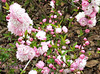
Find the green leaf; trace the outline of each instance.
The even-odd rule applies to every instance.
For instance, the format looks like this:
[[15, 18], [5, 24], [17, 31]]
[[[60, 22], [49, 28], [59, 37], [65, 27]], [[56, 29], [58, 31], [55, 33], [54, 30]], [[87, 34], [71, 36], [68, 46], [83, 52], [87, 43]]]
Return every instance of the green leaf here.
[[27, 38], [28, 31], [26, 29], [25, 34], [25, 38]]
[[70, 50], [66, 50], [61, 56], [62, 57], [67, 53], [73, 50], [71, 50], [70, 48]]
[[47, 62], [48, 64], [53, 63], [54, 63], [54, 59], [48, 59]]
[[81, 34], [77, 36], [80, 37], [84, 34], [81, 28], [80, 33]]
[[48, 54], [49, 56], [52, 51], [50, 48], [47, 52], [47, 56]]

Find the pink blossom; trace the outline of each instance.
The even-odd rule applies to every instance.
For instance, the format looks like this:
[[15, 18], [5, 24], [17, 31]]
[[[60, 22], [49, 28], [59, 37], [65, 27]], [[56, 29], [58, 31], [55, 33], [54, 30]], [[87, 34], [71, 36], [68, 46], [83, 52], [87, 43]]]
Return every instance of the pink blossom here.
[[43, 24], [41, 21], [40, 24]]
[[36, 65], [36, 67], [40, 68], [41, 70], [44, 66], [46, 64], [42, 61], [39, 61]]
[[43, 19], [42, 22], [46, 22], [47, 19]]
[[85, 15], [89, 15], [88, 16], [93, 12], [93, 9], [92, 4], [90, 4], [84, 8]]
[[70, 67], [72, 67], [70, 69], [71, 71], [78, 70], [83, 70], [86, 64], [87, 58], [85, 55], [84, 57], [82, 53], [81, 58], [80, 57], [73, 62]]
[[52, 36], [54, 33], [55, 32], [51, 32]]
[[30, 45], [31, 43], [28, 39], [26, 42], [27, 45]]
[[88, 23], [91, 24], [93, 23], [92, 20], [88, 20]]
[[64, 72], [63, 71], [63, 69], [59, 70], [60, 73]]
[[52, 23], [52, 21], [53, 20], [49, 19], [49, 23]]
[[85, 33], [89, 33], [90, 31], [91, 30], [87, 29], [86, 28]]
[[88, 1], [82, 1], [82, 8], [83, 8], [89, 5]]
[[52, 68], [53, 68], [53, 64], [49, 64], [49, 67]]
[[5, 3], [6, 1], [7, 0], [3, 0], [1, 1]]
[[63, 74], [66, 74], [71, 72], [71, 70], [69, 69], [64, 69]]
[[62, 13], [58, 13], [60, 14], [61, 17], [62, 15]]
[[76, 74], [81, 74], [79, 70]]
[[[28, 15], [29, 14], [25, 13], [25, 9], [21, 8], [21, 6], [19, 4], [15, 3], [10, 6], [10, 11], [9, 9], [10, 13], [9, 15], [8, 13], [9, 19], [7, 19], [8, 23], [8, 27], [7, 25], [8, 29], [8, 31], [11, 31], [11, 33], [15, 33], [13, 34], [18, 35], [22, 33], [23, 35], [25, 31], [30, 29], [29, 28], [30, 24], [34, 25], [33, 24], [33, 21], [31, 19]], [[17, 7], [17, 8], [16, 9], [16, 7]]]
[[57, 57], [53, 56], [53, 60], [54, 59]]
[[87, 41], [87, 38], [85, 38], [82, 40]]
[[57, 18], [57, 15], [54, 15], [54, 18]]
[[84, 17], [80, 19], [79, 22], [81, 26], [85, 26], [89, 23], [87, 23], [88, 20]]
[[36, 35], [36, 37], [40, 40], [45, 40], [46, 38], [46, 32], [42, 31], [39, 31]]
[[48, 25], [46, 29], [49, 31], [51, 31], [52, 30], [52, 26], [50, 25]]
[[62, 46], [62, 49], [66, 49], [66, 46]]
[[96, 17], [94, 17], [90, 19], [92, 22], [93, 23], [88, 23], [88, 26], [91, 27], [92, 27], [96, 25]]
[[56, 28], [56, 33], [61, 33], [62, 29], [61, 31], [61, 28]]
[[97, 48], [98, 51], [100, 51], [100, 48]]
[[75, 48], [79, 48], [79, 45], [75, 45]]
[[58, 12], [59, 13], [61, 13], [59, 9]]
[[51, 74], [54, 74], [54, 72], [51, 72]]
[[65, 40], [67, 45], [68, 44], [70, 43], [70, 40], [68, 39]]
[[20, 43], [22, 41], [23, 37], [19, 37], [18, 40]]
[[33, 38], [29, 38], [30, 41], [33, 41]]
[[92, 12], [90, 15], [91, 19], [92, 18], [96, 17], [96, 13], [98, 12]]
[[85, 53], [85, 50], [82, 50], [79, 52], [84, 53]]
[[22, 45], [18, 45], [17, 43], [17, 55], [16, 53], [17, 59], [21, 60], [21, 62], [26, 61], [29, 59], [33, 59], [35, 57], [35, 53], [34, 49], [26, 45], [20, 44]]
[[90, 44], [89, 41], [86, 41], [85, 44], [88, 45]]
[[36, 70], [32, 70], [27, 74], [37, 74], [37, 71]]
[[54, 22], [57, 23], [57, 21]]
[[55, 24], [55, 22], [52, 22], [52, 24]]
[[73, 72], [75, 69], [74, 68], [70, 68], [71, 71]]
[[51, 9], [55, 8], [54, 3], [54, 1], [50, 1], [50, 6], [53, 8]]
[[82, 53], [79, 58], [84, 59], [85, 57], [84, 53], [83, 55]]
[[38, 51], [41, 55], [46, 52], [47, 52], [48, 48], [49, 50], [47, 43], [48, 42], [43, 42], [41, 43], [42, 47], [40, 47], [37, 49]]
[[49, 74], [50, 70], [48, 67], [44, 67], [42, 71], [43, 74]]
[[69, 30], [65, 27], [67, 26], [63, 26], [62, 28], [63, 32], [67, 33], [68, 31]]
[[51, 18], [54, 18], [53, 14], [52, 16], [51, 14]]

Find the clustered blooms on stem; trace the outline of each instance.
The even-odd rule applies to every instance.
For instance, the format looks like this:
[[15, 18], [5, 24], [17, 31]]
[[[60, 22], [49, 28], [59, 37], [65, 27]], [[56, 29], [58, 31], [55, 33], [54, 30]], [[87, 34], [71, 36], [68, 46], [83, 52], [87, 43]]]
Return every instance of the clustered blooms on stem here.
[[[24, 61], [31, 60], [36, 57], [37, 58], [39, 58], [39, 56], [44, 55], [45, 58], [46, 56], [46, 62], [50, 64], [46, 66], [44, 65], [46, 65], [43, 59], [41, 62], [40, 59], [36, 65], [35, 65], [37, 70], [40, 69], [41, 69], [41, 73], [45, 74], [49, 74], [51, 71], [51, 74], [55, 74], [54, 73], [56, 70], [60, 72], [61, 73], [65, 73], [63, 74], [69, 73], [75, 71], [77, 71], [78, 74], [80, 70], [83, 70], [86, 64], [87, 58], [84, 54], [85, 52], [84, 47], [90, 44], [87, 38], [82, 39], [85, 41], [83, 45], [80, 45], [76, 44], [76, 45], [72, 47], [70, 46], [69, 48], [70, 41], [67, 37], [68, 28], [66, 26], [62, 26], [59, 24], [58, 23], [56, 19], [60, 16], [61, 18], [62, 14], [59, 9], [58, 14], [54, 13], [55, 11], [52, 12], [53, 14], [50, 15], [49, 23], [47, 23], [47, 19], [45, 17], [40, 24], [44, 27], [39, 27], [36, 29], [32, 27], [33, 23], [31, 19], [30, 18], [26, 12], [25, 14], [25, 9], [21, 8], [21, 6], [19, 4], [15, 3], [10, 6], [10, 14], [8, 14], [6, 18], [8, 22], [8, 30], [12, 32], [10, 33], [14, 33], [14, 34], [19, 36], [18, 41], [16, 44], [17, 50], [16, 55], [17, 59], [18, 59], [22, 62]], [[85, 12], [80, 12], [76, 17], [78, 22], [83, 26], [87, 25], [87, 23], [89, 23], [89, 27], [95, 25], [90, 21], [92, 20], [96, 17], [95, 16], [91, 16], [92, 13], [92, 12], [96, 12], [97, 13], [95, 10], [95, 8], [91, 8], [93, 9], [91, 13], [91, 14], [87, 15], [88, 14], [88, 10], [85, 8], [91, 6], [92, 3], [88, 4], [86, 0], [86, 4], [84, 4], [85, 0], [82, 0], [82, 8], [84, 11]], [[68, 56], [67, 52], [74, 51], [74, 49], [79, 49], [81, 53], [80, 57], [76, 59], [73, 58], [73, 54], [70, 54], [71, 58], [66, 59], [66, 56]], [[37, 74], [37, 72], [36, 70], [32, 70], [28, 73], [31, 74]], [[54, 4], [55, 2], [56, 1], [52, 0], [51, 4], [52, 8], [54, 8]], [[87, 20], [88, 19], [84, 16], [87, 16], [91, 18]], [[86, 29], [86, 33], [89, 33], [88, 29], [87, 31]], [[74, 59], [74, 61], [72, 60], [69, 59]], [[93, 3], [97, 5], [99, 4]], [[83, 16], [80, 15], [82, 14]], [[16, 6], [16, 10], [15, 8]], [[53, 55], [50, 55], [51, 54]]]
[[92, 0], [90, 4], [88, 1], [89, 0], [82, 0], [82, 8], [83, 12], [78, 12], [80, 13], [76, 15], [76, 18], [78, 22], [79, 22], [81, 26], [85, 26], [88, 25], [86, 26], [92, 27], [96, 25], [96, 14], [99, 10], [100, 2], [100, 0]]
[[79, 58], [74, 61], [71, 65], [70, 71], [71, 69], [71, 71], [78, 70], [83, 70], [86, 64], [86, 62], [88, 58], [83, 54], [81, 54]]

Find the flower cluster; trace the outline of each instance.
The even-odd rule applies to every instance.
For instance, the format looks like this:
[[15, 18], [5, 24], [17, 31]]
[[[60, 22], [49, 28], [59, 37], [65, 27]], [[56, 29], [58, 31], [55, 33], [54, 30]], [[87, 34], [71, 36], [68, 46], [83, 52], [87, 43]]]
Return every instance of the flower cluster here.
[[[43, 74], [49, 74], [51, 71], [51, 74], [57, 73], [55, 72], [58, 71], [61, 73], [65, 73], [64, 74], [76, 71], [80, 72], [80, 70], [83, 70], [86, 64], [87, 58], [84, 54], [85, 52], [84, 47], [90, 44], [86, 37], [82, 40], [84, 40], [84, 44], [82, 45], [78, 45], [77, 42], [75, 44], [71, 45], [69, 45], [71, 42], [67, 36], [68, 30], [69, 29], [65, 26], [61, 26], [61, 20], [60, 22], [58, 21], [57, 23], [57, 18], [62, 17], [62, 14], [60, 10], [58, 11], [57, 12], [52, 9], [52, 13], [50, 15], [49, 22], [45, 17], [40, 23], [41, 27], [37, 26], [34, 28], [33, 27], [33, 22], [25, 11], [19, 4], [15, 3], [10, 6], [10, 14], [8, 14], [6, 18], [8, 22], [8, 30], [12, 32], [10, 33], [14, 33], [14, 34], [19, 36], [18, 40], [16, 44], [17, 49], [16, 56], [21, 62], [34, 59], [36, 58], [40, 58], [38, 61], [39, 62], [34, 65], [36, 66], [35, 70], [32, 70], [28, 73], [31, 74], [37, 74], [37, 71], [41, 72]], [[98, 12], [98, 4], [91, 2], [89, 5], [89, 2], [85, 0], [82, 0], [82, 8], [84, 11], [85, 12], [80, 12], [76, 17], [77, 21], [83, 26], [89, 25], [87, 26], [92, 27], [96, 24], [96, 14], [95, 15], [93, 14]], [[75, 50], [80, 50], [80, 57], [76, 57], [76, 58], [73, 57], [74, 55]], [[56, 1], [52, 0], [50, 5], [54, 8], [54, 4], [55, 2]], [[43, 61], [39, 60], [42, 59], [38, 56], [44, 56], [46, 60], [47, 61], [41, 60]], [[87, 28], [86, 33], [89, 33], [89, 31]], [[89, 12], [90, 7], [91, 9], [91, 13]], [[97, 5], [97, 8], [94, 7], [96, 7]], [[14, 8], [17, 7], [16, 9]], [[91, 7], [92, 5], [92, 9]], [[73, 53], [70, 53], [71, 52]]]
[[89, 25], [87, 26], [92, 27], [96, 25], [96, 14], [99, 10], [100, 2], [99, 0], [92, 0], [90, 4], [88, 1], [89, 0], [82, 0], [82, 8], [83, 12], [78, 12], [80, 13], [76, 15], [76, 18], [78, 22], [79, 22], [81, 26], [84, 26]]
[[35, 54], [36, 54], [33, 48], [30, 47], [26, 45], [20, 44], [22, 45], [16, 44], [17, 48], [17, 54], [16, 55], [17, 59], [21, 60], [22, 62], [28, 60], [29, 59], [33, 59], [34, 56], [35, 58]]
[[20, 34], [24, 35], [24, 33], [27, 29], [30, 33], [31, 28], [30, 24], [33, 25], [33, 21], [31, 19], [28, 15], [29, 14], [25, 13], [25, 9], [21, 8], [21, 6], [19, 4], [15, 3], [11, 5], [9, 9], [10, 14], [7, 15], [6, 18], [8, 22], [8, 26], [6, 27], [8, 27], [8, 31], [12, 31], [10, 32], [13, 33], [16, 35], [20, 35]]

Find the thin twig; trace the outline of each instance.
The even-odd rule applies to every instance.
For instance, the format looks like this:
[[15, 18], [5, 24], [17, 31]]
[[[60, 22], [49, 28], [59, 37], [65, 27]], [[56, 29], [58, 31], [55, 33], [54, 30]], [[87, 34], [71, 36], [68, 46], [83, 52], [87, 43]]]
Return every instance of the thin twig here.
[[23, 70], [24, 71], [25, 70], [32, 59], [28, 61]]
[[0, 35], [1, 34], [7, 30], [7, 28], [4, 28], [4, 29], [0, 31]]
[[45, 16], [47, 19], [48, 17], [45, 12], [43, 8], [35, 1], [37, 0], [33, 0], [37, 7], [39, 7]]

